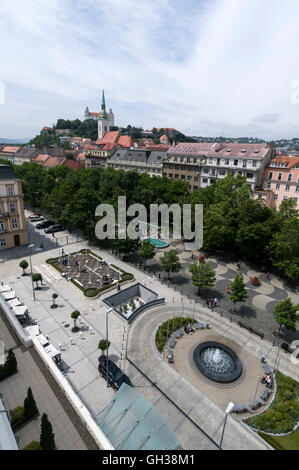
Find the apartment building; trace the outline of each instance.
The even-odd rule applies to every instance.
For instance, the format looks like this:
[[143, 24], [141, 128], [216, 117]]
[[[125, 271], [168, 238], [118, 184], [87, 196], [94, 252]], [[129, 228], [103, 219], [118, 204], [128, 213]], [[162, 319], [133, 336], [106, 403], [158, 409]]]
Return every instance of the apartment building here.
[[17, 178], [10, 166], [0, 165], [0, 251], [9, 248], [20, 246], [28, 243], [28, 238], [26, 222], [24, 212], [22, 185], [21, 180]]
[[299, 208], [299, 156], [293, 155], [281, 155], [274, 158], [266, 169], [264, 177], [263, 188], [265, 192], [274, 192], [274, 200], [273, 207], [279, 209], [281, 202], [286, 199], [291, 198], [295, 200], [298, 210]]
[[178, 179], [185, 181], [189, 184], [190, 190], [197, 190], [200, 186], [200, 182], [202, 167], [202, 165], [205, 161], [206, 156], [209, 152], [214, 144], [212, 143], [179, 143], [168, 149], [167, 156], [163, 163], [163, 175], [169, 178]]
[[151, 176], [157, 176], [162, 177], [163, 169], [163, 162], [166, 157], [166, 152], [156, 151], [151, 151], [147, 149], [131, 148], [132, 149], [118, 149], [113, 155], [107, 162], [108, 167], [116, 169], [121, 169], [127, 171], [136, 171], [140, 173], [145, 173]]
[[202, 161], [202, 167], [200, 179], [200, 187], [204, 188], [209, 186], [217, 181], [226, 177], [229, 173], [235, 176], [240, 175], [245, 176], [248, 184], [254, 190], [262, 186], [264, 172], [274, 154], [274, 150], [272, 146], [268, 144], [251, 144], [229, 143], [222, 143], [218, 144], [214, 144]]

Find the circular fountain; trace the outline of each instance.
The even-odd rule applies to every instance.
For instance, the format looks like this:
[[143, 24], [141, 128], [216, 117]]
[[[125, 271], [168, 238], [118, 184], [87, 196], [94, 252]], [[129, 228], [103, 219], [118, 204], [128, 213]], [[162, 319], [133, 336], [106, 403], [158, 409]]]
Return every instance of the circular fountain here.
[[228, 347], [222, 344], [215, 342], [207, 342], [199, 345], [194, 349], [193, 358], [194, 362], [199, 371], [206, 377], [213, 381], [225, 384], [234, 382], [239, 379], [242, 373], [242, 364], [239, 358], [234, 351], [233, 351]]

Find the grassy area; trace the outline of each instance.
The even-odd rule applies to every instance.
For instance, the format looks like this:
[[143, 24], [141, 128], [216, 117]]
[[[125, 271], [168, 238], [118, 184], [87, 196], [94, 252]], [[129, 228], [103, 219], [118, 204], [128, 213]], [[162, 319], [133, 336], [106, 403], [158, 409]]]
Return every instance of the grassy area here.
[[259, 434], [264, 440], [268, 442], [271, 446], [277, 450], [299, 450], [299, 430], [298, 428], [295, 432], [287, 436], [282, 437], [278, 437], [270, 436], [261, 432]]
[[277, 387], [276, 397], [270, 407], [262, 414], [249, 418], [248, 424], [257, 430], [277, 434], [281, 434], [291, 432], [299, 421], [299, 402], [298, 398], [299, 392], [299, 383], [293, 379], [278, 372], [276, 375]]
[[191, 318], [177, 317], [164, 322], [161, 326], [160, 326], [156, 333], [155, 339], [156, 345], [157, 348], [160, 353], [162, 352], [167, 339], [168, 338], [170, 337], [172, 333], [190, 323], [190, 324], [195, 323], [195, 320]]

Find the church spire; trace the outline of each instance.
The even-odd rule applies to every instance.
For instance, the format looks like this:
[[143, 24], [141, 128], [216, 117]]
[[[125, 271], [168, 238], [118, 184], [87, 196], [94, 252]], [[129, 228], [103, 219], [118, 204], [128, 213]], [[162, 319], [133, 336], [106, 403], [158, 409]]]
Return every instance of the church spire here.
[[102, 111], [106, 111], [105, 97], [104, 90], [102, 92], [102, 103], [101, 107]]

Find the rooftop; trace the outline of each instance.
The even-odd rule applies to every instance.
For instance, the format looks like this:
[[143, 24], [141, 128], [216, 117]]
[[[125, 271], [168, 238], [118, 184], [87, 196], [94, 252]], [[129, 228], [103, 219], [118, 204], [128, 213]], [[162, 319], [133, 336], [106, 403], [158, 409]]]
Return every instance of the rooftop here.
[[13, 179], [17, 180], [18, 179], [13, 170], [9, 165], [0, 165], [0, 180], [9, 180]]

